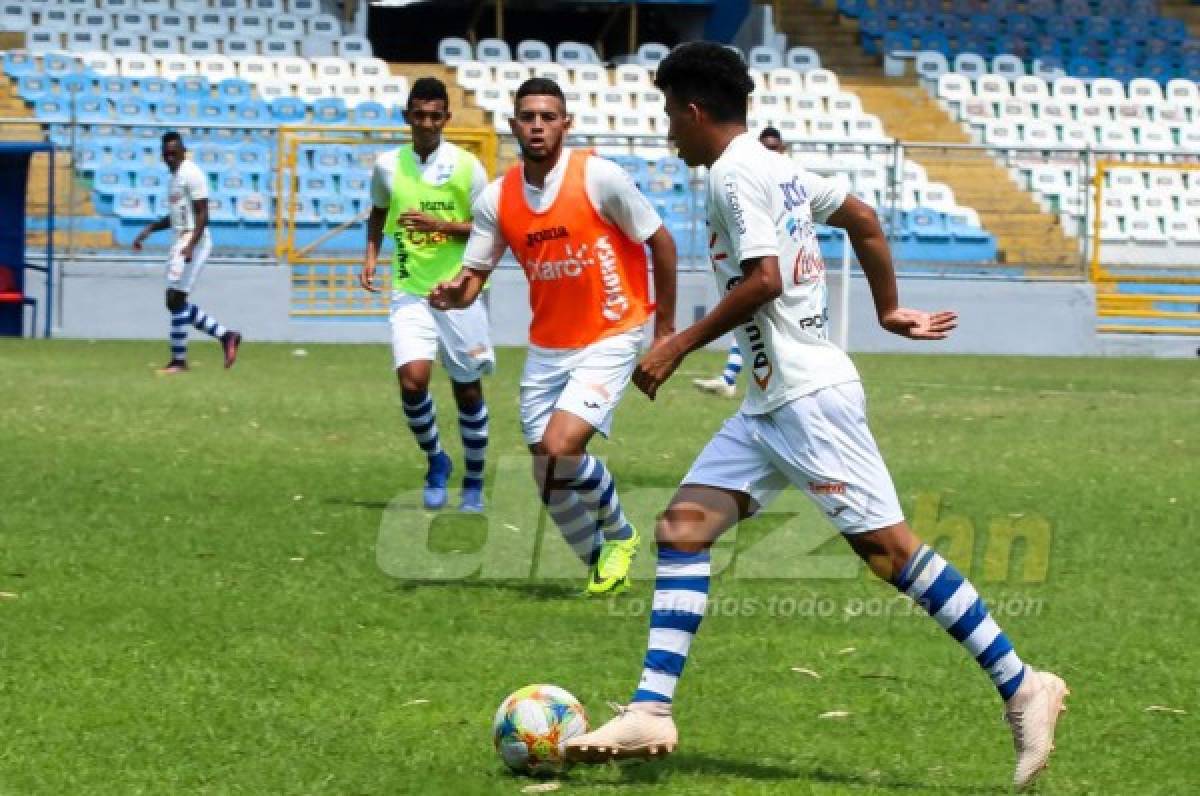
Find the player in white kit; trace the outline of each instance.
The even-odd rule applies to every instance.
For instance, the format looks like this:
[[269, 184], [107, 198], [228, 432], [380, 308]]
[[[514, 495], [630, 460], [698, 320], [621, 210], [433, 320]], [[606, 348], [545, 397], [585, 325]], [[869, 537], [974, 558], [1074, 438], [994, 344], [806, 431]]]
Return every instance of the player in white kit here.
[[892, 481], [867, 424], [863, 388], [851, 359], [828, 340], [825, 273], [814, 224], [826, 223], [846, 230], [870, 285], [880, 325], [892, 333], [918, 340], [941, 340], [956, 326], [956, 314], [900, 308], [887, 239], [872, 209], [830, 181], [800, 169], [789, 157], [766, 150], [746, 129], [747, 100], [753, 86], [741, 57], [719, 45], [698, 41], [677, 47], [658, 67], [655, 83], [664, 93], [671, 137], [689, 166], [708, 166], [710, 257], [722, 298], [713, 310], [693, 326], [657, 343], [638, 365], [633, 383], [652, 399], [688, 353], [733, 330], [751, 376], [745, 402], [700, 453], [656, 527], [659, 556], [648, 643], [641, 678], [631, 703], [600, 729], [567, 741], [566, 754], [570, 760], [591, 762], [670, 753], [679, 741], [671, 710], [674, 691], [705, 610], [711, 569], [708, 549], [724, 531], [763, 507], [788, 485], [804, 491], [821, 508], [871, 570], [919, 603], [987, 671], [1005, 704], [1017, 752], [1014, 784], [1025, 788], [1046, 765], [1066, 688], [1060, 677], [1025, 666], [969, 581], [913, 534], [904, 519]]
[[132, 245], [135, 250], [141, 250], [144, 240], [155, 231], [173, 229], [176, 237], [170, 249], [166, 270], [166, 306], [171, 315], [171, 360], [158, 372], [170, 375], [187, 371], [187, 327], [191, 325], [218, 339], [222, 344], [225, 368], [229, 368], [235, 363], [242, 337], [239, 332], [227, 329], [189, 300], [189, 296], [211, 253], [212, 241], [208, 228], [208, 179], [195, 163], [186, 159], [186, 149], [179, 133], [172, 131], [162, 136], [162, 157], [171, 174], [168, 185], [168, 214], [139, 231]]

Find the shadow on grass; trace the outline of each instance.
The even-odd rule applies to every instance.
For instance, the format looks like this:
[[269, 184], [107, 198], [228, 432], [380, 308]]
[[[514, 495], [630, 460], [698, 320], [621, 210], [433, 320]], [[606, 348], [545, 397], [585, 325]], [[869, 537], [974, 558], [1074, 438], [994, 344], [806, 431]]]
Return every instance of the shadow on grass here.
[[422, 590], [441, 589], [460, 590], [464, 589], [486, 591], [490, 590], [511, 592], [537, 599], [551, 600], [566, 599], [583, 600], [582, 587], [586, 575], [581, 575], [578, 583], [567, 581], [556, 582], [540, 581], [460, 579], [448, 580], [397, 580], [391, 590], [406, 593]]
[[[325, 498], [322, 502], [327, 505], [351, 507], [374, 510], [383, 510], [388, 508], [393, 503], [389, 500], [356, 499], [339, 497]], [[410, 504], [401, 503], [396, 506], [397, 508], [408, 509], [417, 509], [418, 507], [415, 501]]]

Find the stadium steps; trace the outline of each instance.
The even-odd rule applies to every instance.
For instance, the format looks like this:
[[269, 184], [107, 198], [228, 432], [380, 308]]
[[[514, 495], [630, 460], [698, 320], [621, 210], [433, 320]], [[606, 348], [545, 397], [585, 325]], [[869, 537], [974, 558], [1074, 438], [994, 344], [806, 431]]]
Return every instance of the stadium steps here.
[[778, 31], [786, 34], [789, 46], [805, 46], [813, 48], [819, 53], [822, 67], [834, 72], [841, 78], [846, 75], [881, 75], [881, 59], [864, 53], [859, 42], [859, 28], [857, 20], [839, 17], [835, 3], [825, 0], [819, 4], [805, 3], [780, 3], [780, 17], [774, 22]]
[[418, 78], [428, 76], [439, 78], [445, 83], [450, 99], [450, 105], [453, 116], [451, 126], [462, 127], [484, 127], [490, 129], [490, 121], [483, 110], [473, 103], [473, 93], [469, 95], [457, 82], [454, 68], [441, 64], [419, 63], [389, 63], [390, 70], [393, 75], [406, 77], [410, 85]]
[[[912, 149], [905, 154], [925, 168], [929, 179], [950, 185], [957, 202], [978, 212], [984, 228], [996, 236], [999, 262], [1034, 267], [1044, 274], [1078, 275], [1082, 263], [1078, 245], [1066, 235], [1057, 216], [1044, 212], [1030, 193], [1022, 190], [1007, 171], [984, 151]], [[859, 95], [864, 111], [880, 117], [888, 134], [900, 140], [958, 144], [971, 142], [965, 132], [914, 80], [899, 81], [850, 75], [841, 80], [842, 87]]]
[[[55, 192], [54, 211], [60, 225], [55, 234], [55, 246], [65, 246], [67, 242], [65, 229], [61, 229], [62, 218], [68, 215], [95, 217], [97, 212], [91, 202], [91, 188], [76, 178], [69, 153], [60, 150], [56, 156], [53, 176]], [[48, 156], [38, 153], [32, 159], [29, 170], [26, 212], [30, 217], [45, 217], [49, 209], [47, 187], [49, 174]], [[15, 86], [9, 78], [0, 76], [0, 116], [7, 118], [33, 118], [31, 111], [15, 93]], [[73, 240], [74, 247], [93, 248], [115, 248], [116, 244], [110, 231], [76, 231]], [[29, 140], [43, 136], [40, 125], [0, 124], [0, 141]], [[32, 245], [44, 245], [47, 235], [42, 231], [30, 231], [27, 236]], [[75, 180], [74, 198], [70, 194], [71, 180]]]

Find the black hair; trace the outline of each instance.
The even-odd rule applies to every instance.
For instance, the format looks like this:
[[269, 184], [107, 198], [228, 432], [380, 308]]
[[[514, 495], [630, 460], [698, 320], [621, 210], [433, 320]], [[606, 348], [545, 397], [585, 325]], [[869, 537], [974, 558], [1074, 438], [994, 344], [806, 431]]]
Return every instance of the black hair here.
[[410, 107], [413, 101], [436, 101], [441, 99], [449, 110], [449, 98], [446, 86], [441, 80], [435, 77], [427, 76], [416, 79], [410, 90], [405, 107]]
[[181, 136], [179, 132], [171, 130], [163, 134], [161, 138], [161, 144], [164, 149], [169, 143], [178, 143], [180, 147], [186, 149]]
[[766, 126], [761, 131], [758, 137], [760, 141], [764, 138], [771, 137], [782, 139], [782, 135], [778, 129], [772, 126]]
[[526, 80], [518, 87], [514, 101], [514, 108], [519, 107], [521, 99], [527, 96], [548, 96], [555, 97], [562, 103], [565, 113], [566, 105], [566, 99], [561, 88], [553, 79], [542, 77], [534, 77]]
[[746, 123], [748, 98], [755, 87], [742, 57], [726, 46], [710, 42], [697, 41], [680, 44], [658, 65], [654, 83], [664, 93], [669, 90], [678, 100], [686, 104], [693, 103], [706, 111], [713, 121], [720, 123]]

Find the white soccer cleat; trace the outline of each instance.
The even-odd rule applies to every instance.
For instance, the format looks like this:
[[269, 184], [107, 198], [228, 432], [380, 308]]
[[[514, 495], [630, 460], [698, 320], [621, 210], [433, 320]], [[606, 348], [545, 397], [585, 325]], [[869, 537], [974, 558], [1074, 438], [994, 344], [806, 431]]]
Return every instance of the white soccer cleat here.
[[1065, 710], [1064, 699], [1070, 692], [1063, 680], [1053, 673], [1036, 671], [1027, 665], [1024, 680], [1016, 693], [1007, 703], [1004, 717], [1011, 727], [1016, 753], [1014, 784], [1017, 790], [1023, 790], [1031, 785], [1043, 769], [1047, 767], [1050, 754], [1054, 749], [1055, 728], [1061, 712]]
[[659, 757], [672, 753], [678, 745], [678, 736], [669, 704], [656, 702], [635, 702], [627, 706], [611, 705], [618, 714], [602, 726], [591, 732], [571, 738], [565, 743], [565, 758], [571, 762], [599, 763], [618, 759]]
[[697, 378], [692, 381], [693, 385], [698, 389], [704, 392], [726, 398], [732, 398], [736, 397], [736, 385], [728, 384], [723, 378], [701, 379]]

